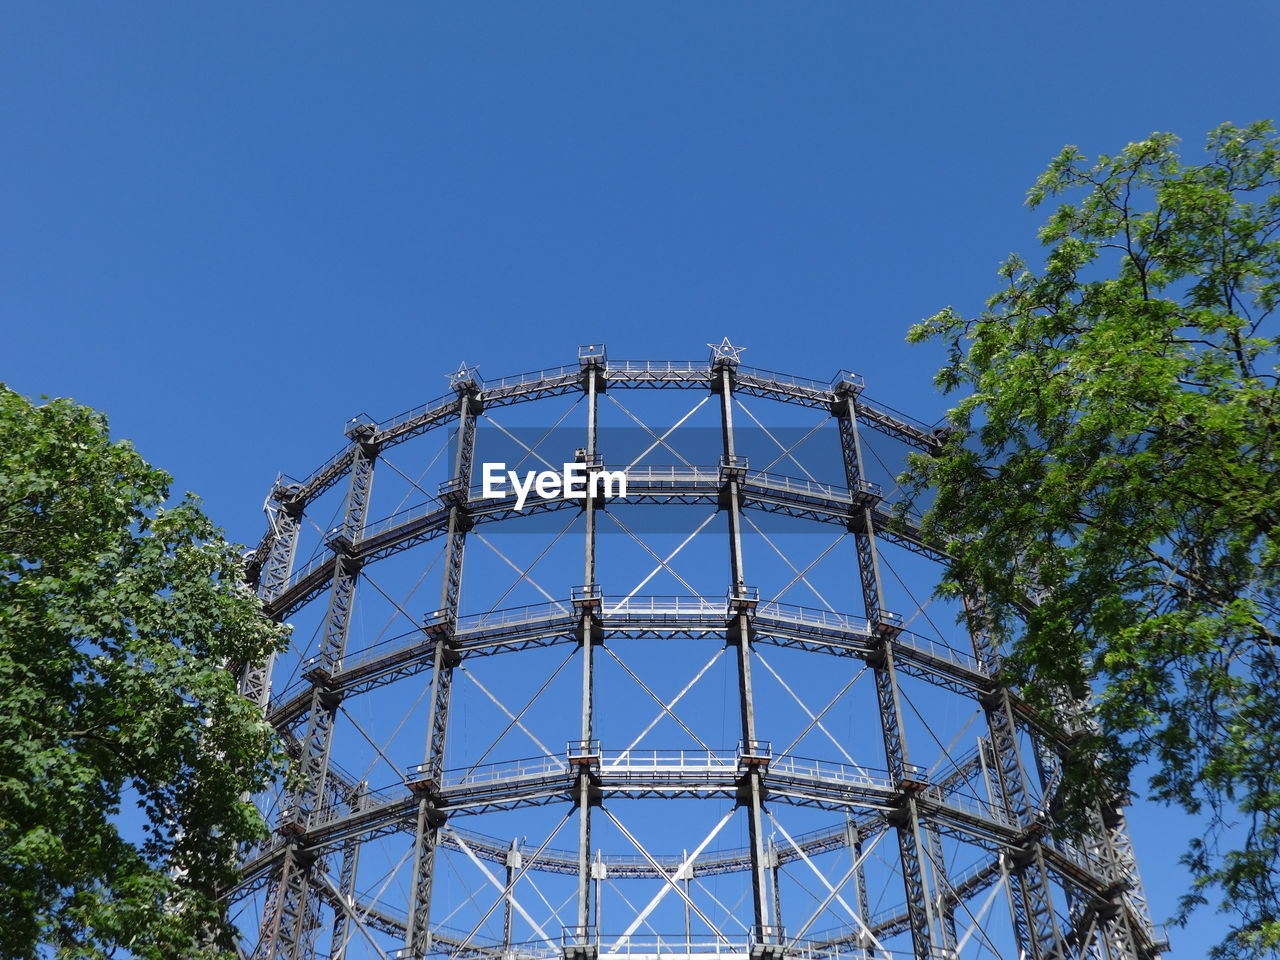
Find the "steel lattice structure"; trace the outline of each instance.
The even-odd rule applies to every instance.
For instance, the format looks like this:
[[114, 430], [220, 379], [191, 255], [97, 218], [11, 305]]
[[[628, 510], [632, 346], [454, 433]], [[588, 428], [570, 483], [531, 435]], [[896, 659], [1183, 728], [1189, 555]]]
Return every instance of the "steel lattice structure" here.
[[[928, 595], [920, 570], [944, 561], [875, 479], [893, 477], [904, 452], [935, 450], [937, 432], [863, 397], [861, 379], [844, 371], [829, 383], [753, 369], [740, 362], [741, 348], [716, 344], [707, 362], [611, 362], [600, 344], [581, 348], [577, 364], [487, 382], [464, 364], [442, 398], [382, 422], [352, 420], [338, 454], [300, 482], [281, 477], [266, 501], [269, 525], [249, 568], [268, 613], [295, 626], [292, 651], [241, 671], [241, 684], [285, 739], [298, 770], [293, 790], [261, 799], [275, 829], [269, 842], [247, 852], [229, 908], [248, 958], [593, 956], [1151, 958], [1166, 946], [1157, 939], [1147, 910], [1121, 809], [1096, 809], [1089, 835], [1077, 844], [1054, 840], [1048, 831], [1061, 757], [1084, 714], [1066, 708], [1055, 730], [1035, 728], [1015, 693], [1000, 683], [1000, 652], [918, 601], [908, 581]], [[530, 461], [557, 454], [595, 478], [606, 468], [626, 474], [626, 500], [609, 500], [597, 482], [580, 499], [485, 496], [479, 485], [481, 453], [489, 433]], [[779, 544], [792, 530], [836, 536], [832, 546], [803, 566]], [[629, 408], [642, 397], [693, 407], [674, 426], [656, 429]], [[499, 422], [520, 409], [568, 406], [553, 428], [521, 433]], [[686, 459], [675, 444], [701, 410], [715, 448]], [[606, 413], [647, 448], [635, 457], [612, 448]], [[831, 452], [831, 476], [817, 478], [800, 460], [815, 443]], [[809, 431], [783, 444], [780, 412], [759, 419], [753, 409], [788, 412]], [[652, 519], [710, 512], [690, 533]], [[375, 471], [402, 495], [396, 504], [373, 500]], [[658, 708], [639, 736], [618, 736], [631, 722]], [[681, 586], [658, 596], [650, 584], [667, 577]], [[821, 605], [781, 599], [808, 588]], [[437, 591], [428, 604], [412, 599], [424, 582]], [[653, 745], [657, 729], [683, 745]], [[517, 581], [498, 597], [497, 584], [514, 571]]]

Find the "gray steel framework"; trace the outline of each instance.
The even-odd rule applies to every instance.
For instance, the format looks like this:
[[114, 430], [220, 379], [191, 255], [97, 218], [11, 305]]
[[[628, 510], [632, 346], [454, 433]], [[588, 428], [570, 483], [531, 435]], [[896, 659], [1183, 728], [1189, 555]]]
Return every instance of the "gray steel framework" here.
[[[746, 367], [727, 339], [706, 362], [610, 362], [600, 344], [582, 348], [577, 364], [487, 382], [463, 365], [445, 397], [386, 421], [352, 421], [344, 448], [301, 482], [278, 481], [267, 500], [268, 529], [248, 565], [267, 612], [281, 621], [327, 596], [318, 651], [297, 680], [272, 691], [272, 662], [240, 666], [241, 686], [285, 739], [298, 766], [294, 789], [279, 805], [271, 840], [247, 852], [230, 903], [259, 898], [257, 928], [245, 931], [244, 955], [295, 960], [316, 956], [318, 931], [326, 927], [329, 957], [681, 955], [890, 957], [881, 941], [904, 937], [914, 958], [989, 956], [1149, 960], [1164, 947], [1151, 925], [1121, 810], [1093, 810], [1089, 835], [1074, 843], [1054, 839], [1048, 828], [1058, 765], [1085, 713], [1066, 704], [1054, 729], [1038, 728], [999, 674], [999, 652], [979, 629], [963, 651], [915, 633], [883, 606], [882, 543], [942, 563], [946, 557], [888, 502], [865, 468], [864, 432], [870, 430], [927, 453], [937, 448], [937, 433], [862, 397], [862, 380], [844, 372], [828, 383]], [[718, 464], [626, 468], [629, 503], [711, 505], [726, 516], [727, 597], [605, 595], [597, 584], [597, 524], [608, 507], [599, 488], [598, 404], [607, 390], [702, 390], [717, 402], [722, 443]], [[615, 638], [720, 639], [735, 668], [740, 740], [736, 749], [606, 750], [595, 740], [597, 663]], [[455, 672], [470, 660], [560, 645], [576, 650], [580, 673], [579, 725], [564, 754], [451, 771], [445, 764]], [[826, 657], [871, 674], [887, 769], [774, 752], [759, 730], [753, 669], [770, 645]], [[585, 398], [586, 430], [578, 456], [590, 476], [585, 501], [481, 499], [474, 488], [477, 420], [497, 408], [573, 393]], [[459, 603], [469, 534], [557, 510], [581, 510], [584, 516], [582, 580], [546, 602], [465, 615]], [[743, 524], [755, 512], [829, 525], [853, 537], [862, 610], [853, 615], [761, 598], [749, 583]], [[429, 677], [421, 763], [397, 787], [375, 790], [343, 769], [331, 752], [343, 700], [423, 675]], [[734, 408], [743, 396], [820, 409], [836, 420], [844, 475], [841, 485], [753, 469], [738, 451]], [[407, 634], [348, 653], [355, 592], [370, 564], [441, 539], [444, 560], [439, 605]], [[613, 799], [728, 798], [746, 826], [746, 847], [707, 849], [731, 813], [692, 852], [651, 852], [605, 802]], [[985, 734], [935, 776], [910, 761], [900, 679], [906, 676], [974, 702], [986, 720]], [[456, 433], [450, 479], [416, 508], [370, 524], [368, 514], [375, 468], [386, 451], [436, 429]], [[470, 859], [500, 890], [502, 941], [493, 944], [435, 921], [432, 899], [442, 849]], [[516, 897], [517, 886], [536, 873], [573, 879], [572, 910], [555, 943], [512, 943], [516, 914], [538, 927]], [[575, 849], [494, 837], [461, 826], [468, 814], [556, 806], [577, 825]], [[405, 839], [409, 877], [404, 909], [357, 889], [362, 846], [396, 836]], [[744, 876], [751, 899], [743, 938], [723, 934], [694, 896], [696, 876]], [[617, 878], [657, 881], [660, 893], [618, 938], [600, 932], [602, 885]], [[296, 567], [299, 534], [310, 504], [345, 482], [341, 519], [318, 560]], [[799, 865], [818, 875], [823, 903], [803, 925], [784, 927], [781, 872]], [[882, 837], [895, 839], [901, 904], [876, 911], [869, 900], [865, 868]], [[686, 938], [645, 944], [635, 931], [667, 892], [684, 903]], [[831, 811], [830, 827], [791, 834], [773, 811], [787, 805]], [[983, 933], [982, 918], [1001, 891], [1009, 911], [1007, 954]], [[604, 817], [639, 853], [607, 852], [593, 845], [593, 823]], [[814, 919], [836, 901], [854, 920], [846, 929], [814, 933]], [[946, 862], [946, 844], [959, 842], [985, 853], [963, 871]], [[844, 850], [851, 865], [837, 877], [814, 859]], [[716, 935], [694, 941], [689, 925], [694, 914]]]

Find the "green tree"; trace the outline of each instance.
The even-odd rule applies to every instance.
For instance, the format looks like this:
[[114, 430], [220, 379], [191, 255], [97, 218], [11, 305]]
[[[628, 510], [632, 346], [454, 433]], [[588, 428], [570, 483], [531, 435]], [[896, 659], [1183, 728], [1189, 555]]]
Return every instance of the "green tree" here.
[[[106, 957], [120, 947], [142, 958], [215, 956], [230, 943], [219, 917], [218, 890], [230, 877], [239, 845], [264, 835], [264, 824], [245, 794], [263, 789], [278, 764], [271, 730], [222, 665], [261, 657], [281, 643], [282, 630], [264, 618], [254, 594], [241, 583], [242, 563], [191, 497], [164, 509], [171, 477], [147, 464], [127, 442], [111, 442], [103, 416], [63, 399], [36, 405], [0, 384], [0, 918], [0, 956], [30, 958], [41, 948], [63, 957]], [[136, 843], [121, 835], [121, 822], [140, 820]]]
[[935, 379], [941, 390], [962, 392], [941, 455], [915, 459], [908, 475], [921, 504], [929, 504], [924, 527], [955, 556], [941, 589], [952, 595], [981, 590], [988, 626], [1012, 653], [1007, 667], [1031, 704], [1047, 718], [1060, 697], [1094, 694], [1096, 727], [1070, 761], [1063, 799], [1068, 808], [1125, 795], [1135, 765], [1152, 761], [1151, 795], [1203, 816], [1204, 831], [1183, 857], [1194, 878], [1176, 920], [1213, 897], [1231, 917], [1231, 931], [1215, 956], [1274, 956], [1280, 946], [1280, 661], [1277, 656], [1280, 490], [1276, 461], [1280, 416], [1274, 312], [1280, 292], [1280, 143], [1270, 122], [1212, 130], [1204, 163], [1184, 163], [1170, 134], [1157, 134], [1090, 163], [1074, 146], [1064, 149], [1029, 192], [1031, 208], [1055, 197], [1060, 204], [1040, 231], [1045, 261], [1035, 268], [1014, 255], [1000, 269], [1004, 285], [974, 319], [946, 310], [912, 328], [909, 340], [945, 342], [949, 357]]

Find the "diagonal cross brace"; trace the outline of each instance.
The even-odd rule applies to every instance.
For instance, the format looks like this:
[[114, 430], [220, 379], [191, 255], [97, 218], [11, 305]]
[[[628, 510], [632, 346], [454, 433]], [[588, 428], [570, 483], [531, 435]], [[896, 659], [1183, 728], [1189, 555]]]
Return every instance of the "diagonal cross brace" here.
[[784, 755], [789, 754], [819, 722], [839, 701], [866, 672], [869, 668], [865, 666], [860, 671], [852, 677], [835, 695], [822, 710], [812, 717], [811, 721], [800, 734], [796, 736], [788, 746], [778, 753]]
[[[480, 929], [500, 903], [509, 901], [515, 906], [515, 899], [511, 895], [516, 884], [524, 877], [546, 848], [569, 820], [574, 811], [570, 809], [534, 853], [524, 863], [520, 869], [505, 886], [498, 884], [502, 894], [488, 909], [459, 945], [459, 949], [466, 946]], [[450, 830], [451, 835], [462, 844], [461, 838]], [[536, 930], [537, 925], [530, 921]], [[488, 874], [487, 868], [481, 868]]]
[[603, 806], [599, 807], [619, 830], [636, 848], [649, 864], [698, 916], [717, 936], [727, 944], [730, 942], [727, 937], [688, 896], [652, 856], [611, 811]]
[[[679, 723], [672, 709], [692, 688], [701, 678], [723, 655], [726, 647], [719, 647], [712, 657], [673, 699], [666, 703], [660, 703], [662, 708], [654, 718], [628, 746], [622, 751], [622, 755], [626, 756], [640, 743], [665, 715], [669, 715]], [[610, 651], [611, 655], [618, 659], [616, 655]]]
[[562, 603], [549, 593], [520, 567], [482, 535], [473, 531], [472, 535], [487, 547], [539, 592], [549, 601], [556, 604]]
[[659, 436], [638, 417], [623, 405], [611, 394], [605, 393], [606, 397], [650, 435], [655, 438], [655, 442], [647, 448], [626, 467], [627, 471], [634, 467], [655, 448], [660, 445], [666, 448], [686, 466], [691, 468], [692, 464], [670, 445], [666, 442], [666, 438], [689, 419], [698, 409], [710, 399], [710, 394], [704, 397], [687, 413], [675, 424]]
[[474, 685], [510, 719], [512, 723], [528, 736], [545, 755], [554, 759], [560, 759], [557, 754], [551, 751], [537, 736], [490, 691], [464, 666], [458, 666], [458, 671], [468, 678]]
[[692, 853], [687, 855], [675, 872], [672, 878], [663, 877], [669, 881], [664, 884], [645, 907], [635, 918], [611, 948], [615, 952], [623, 945], [627, 943], [632, 935], [673, 889], [679, 891], [678, 884], [674, 883], [674, 879], [680, 879], [693, 864], [697, 858], [730, 820], [735, 812], [731, 809], [720, 819]]
[[[857, 872], [887, 832], [882, 830], [853, 862], [852, 866], [834, 887], [828, 886], [828, 893], [826, 897], [794, 936], [796, 940], [801, 940], [818, 918], [830, 905], [832, 901], [838, 897], [840, 891], [848, 880], [855, 876]], [[859, 926], [864, 930], [868, 929], [859, 919]], [[845, 904], [846, 910], [851, 909]]]
[[[712, 748], [705, 743], [690, 727], [673, 712], [669, 708], [611, 649], [605, 646], [605, 650], [642, 689], [646, 693], [663, 708], [659, 718], [664, 714], [668, 715], [703, 749], [712, 752]], [[635, 746], [634, 742], [624, 752], [624, 756]], [[710, 663], [697, 675], [700, 677], [710, 665]], [[653, 723], [645, 732], [652, 728]], [[683, 690], [678, 697], [683, 695]], [[692, 686], [692, 682], [686, 690]], [[699, 679], [695, 677], [694, 682]]]
[[749, 417], [764, 434], [783, 452], [780, 458], [785, 457], [791, 460], [804, 474], [811, 481], [817, 482], [813, 476], [795, 456], [791, 455], [791, 450], [781, 443], [746, 406], [736, 394], [732, 400], [738, 408]]
[[[641, 541], [641, 545], [653, 558], [658, 559], [658, 563], [623, 599], [621, 603], [625, 603], [638, 593], [660, 570], [665, 569], [688, 587], [687, 583], [676, 574], [668, 565], [684, 548], [697, 535], [718, 516], [718, 510], [709, 516], [700, 524], [664, 559], [660, 559]], [[639, 543], [639, 538], [631, 534]]]
[[[830, 549], [834, 548], [835, 543], [822, 555], [802, 571], [797, 569], [790, 559], [763, 531], [751, 518], [748, 514], [744, 513], [743, 517], [752, 528], [770, 547], [796, 576], [796, 578], [805, 583], [817, 598], [830, 612], [834, 613], [835, 609], [808, 579], [806, 574]], [[843, 534], [836, 542], [843, 538]]]
[[[691, 595], [698, 596], [700, 592], [695, 589], [660, 557], [639, 537], [624, 524], [616, 514], [606, 511], [606, 515], [621, 529], [629, 536], [664, 569], [680, 582]], [[698, 528], [700, 529], [706, 526], [715, 515], [714, 514]], [[685, 542], [686, 543], [692, 539], [692, 534]], [[683, 543], [675, 552], [684, 547]], [[646, 577], [644, 582], [647, 582], [650, 577]], [[634, 595], [634, 590], [628, 596]], [[699, 531], [695, 529], [695, 535]]]
[[[812, 725], [816, 725], [833, 743], [848, 763], [862, 774], [866, 774], [865, 769], [855, 761], [845, 748], [820, 721], [820, 717], [815, 715], [803, 701], [782, 678], [778, 672], [772, 667], [758, 650], [752, 650], [756, 658], [796, 702], [810, 719]], [[852, 681], [846, 687], [851, 685]]]
[[798, 855], [813, 872], [827, 890], [840, 905], [846, 910], [865, 936], [871, 940], [879, 950], [884, 951], [884, 946], [874, 935], [865, 922], [832, 885], [823, 872], [813, 863], [811, 859], [773, 815], [768, 813], [769, 818]]
[[499, 902], [505, 901], [511, 903], [512, 906], [530, 926], [540, 939], [549, 943], [555, 942], [525, 909], [514, 895], [514, 881], [510, 884], [504, 884], [496, 878], [492, 872], [476, 854], [462, 836], [450, 830], [450, 835], [472, 862], [482, 873], [491, 885], [501, 892]]

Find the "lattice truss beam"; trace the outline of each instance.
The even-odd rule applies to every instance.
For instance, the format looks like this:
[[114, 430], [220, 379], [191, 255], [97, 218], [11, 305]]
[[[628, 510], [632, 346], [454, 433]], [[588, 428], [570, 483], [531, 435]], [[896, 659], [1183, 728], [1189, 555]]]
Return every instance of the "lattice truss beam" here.
[[[265, 663], [238, 665], [241, 687], [282, 734], [297, 767], [289, 786], [258, 799], [274, 834], [244, 856], [240, 882], [225, 897], [247, 958], [688, 956], [1151, 959], [1164, 947], [1151, 924], [1121, 810], [1091, 811], [1092, 830], [1073, 844], [1052, 839], [1048, 828], [1066, 732], [1088, 721], [1083, 705], [1067, 705], [1055, 731], [1033, 727], [1015, 692], [999, 684], [999, 653], [983, 632], [961, 633], [953, 610], [929, 596], [943, 554], [894, 508], [895, 478], [905, 451], [936, 449], [935, 431], [863, 397], [861, 379], [843, 372], [827, 383], [753, 369], [727, 339], [703, 362], [609, 361], [602, 344], [582, 348], [577, 364], [489, 381], [464, 363], [444, 397], [387, 420], [353, 419], [344, 448], [303, 480], [280, 477], [266, 501], [268, 528], [248, 566], [267, 611], [294, 626], [290, 649]], [[483, 464], [501, 460], [511, 471], [552, 470], [576, 462], [588, 477], [583, 498], [484, 496]], [[625, 500], [609, 496], [599, 472], [620, 471], [628, 482]]]

